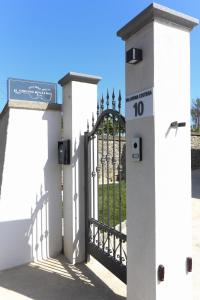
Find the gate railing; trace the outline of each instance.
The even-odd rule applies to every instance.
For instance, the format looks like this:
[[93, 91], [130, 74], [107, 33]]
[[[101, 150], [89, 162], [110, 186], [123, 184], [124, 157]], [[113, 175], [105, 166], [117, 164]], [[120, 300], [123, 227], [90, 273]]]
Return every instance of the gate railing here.
[[89, 253], [95, 257], [123, 281], [126, 282], [126, 263], [127, 259], [126, 242], [126, 220], [125, 169], [125, 119], [121, 114], [121, 93], [119, 93], [118, 100], [118, 111], [116, 107], [115, 95], [113, 91], [112, 98], [112, 108], [109, 107], [109, 95], [107, 92], [106, 101], [106, 106], [104, 111], [104, 100], [103, 95], [97, 107], [97, 119], [95, 124], [93, 115], [92, 120], [92, 129], [89, 133], [89, 125], [85, 137], [85, 181], [86, 217], [86, 259], [87, 261]]

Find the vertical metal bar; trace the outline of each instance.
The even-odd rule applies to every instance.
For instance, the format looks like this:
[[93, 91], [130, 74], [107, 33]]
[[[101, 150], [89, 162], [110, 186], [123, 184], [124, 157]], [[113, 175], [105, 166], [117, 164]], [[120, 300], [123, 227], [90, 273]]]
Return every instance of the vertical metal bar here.
[[[106, 121], [106, 140], [107, 150], [106, 148], [107, 156], [106, 154], [107, 168], [107, 225], [110, 226], [110, 199], [109, 182], [109, 164], [110, 160], [109, 147], [109, 128], [110, 130], [109, 121], [110, 121], [109, 116], [107, 116]], [[108, 237], [108, 254], [110, 254], [110, 236], [109, 232], [107, 233]], [[107, 94], [106, 98], [107, 100], [106, 105], [107, 103], [107, 109], [109, 109], [109, 94], [107, 89]]]
[[[98, 209], [97, 214], [98, 222], [99, 220], [100, 204], [99, 201], [99, 174], [100, 176], [99, 171], [100, 170], [99, 163], [99, 130], [98, 128], [97, 135], [97, 166], [96, 170], [97, 176], [97, 201], [98, 201], [97, 205]], [[100, 235], [99, 226], [98, 229], [98, 248], [100, 245]]]
[[[115, 171], [116, 165], [115, 148], [115, 118], [113, 114], [112, 122], [113, 132], [112, 131], [113, 139], [113, 155], [112, 159], [113, 169], [113, 227], [114, 229], [116, 225], [115, 214], [116, 206], [116, 202], [115, 179]], [[113, 254], [114, 260], [116, 257], [116, 237], [117, 236], [113, 235]], [[115, 100], [115, 95], [114, 90], [113, 88], [112, 99], [112, 108], [114, 112], [115, 110], [116, 103]]]
[[[102, 156], [101, 160], [102, 170], [102, 223], [104, 223], [104, 164], [105, 160], [104, 155], [104, 124], [102, 120], [102, 148], [101, 146], [102, 150]], [[102, 245], [103, 243], [102, 248], [104, 252], [104, 230], [103, 232], [103, 238]]]
[[[96, 172], [97, 176], [97, 218], [99, 222], [100, 203], [99, 205], [99, 177], [100, 173], [99, 160], [99, 128], [97, 128], [97, 133], [96, 131], [97, 139], [97, 149], [96, 147], [97, 154], [96, 152], [97, 162]], [[100, 247], [100, 234], [99, 225], [98, 228], [98, 247]], [[99, 102], [97, 102], [97, 120], [99, 116]]]
[[89, 241], [89, 205], [88, 201], [89, 201], [88, 197], [89, 195], [88, 178], [88, 140], [88, 132], [85, 132], [84, 137], [84, 166], [85, 168], [84, 173], [85, 189], [85, 261], [87, 262], [89, 259], [88, 245]]
[[[107, 132], [106, 137], [107, 135], [106, 141], [107, 147], [106, 152], [107, 150], [107, 225], [110, 226], [110, 200], [109, 196], [110, 198], [109, 185], [109, 163], [110, 159], [109, 154], [109, 117], [107, 117], [107, 130], [106, 130]], [[110, 251], [110, 236], [108, 232], [108, 254]]]
[[[119, 231], [122, 232], [122, 203], [121, 186], [121, 133], [120, 122], [119, 125]], [[120, 264], [122, 261], [122, 241], [120, 238]]]
[[[101, 144], [102, 152], [102, 156], [101, 160], [102, 172], [101, 171], [102, 179], [102, 223], [104, 223], [104, 164], [105, 160], [104, 155], [104, 121], [103, 119], [101, 123], [102, 125], [102, 146]], [[104, 99], [103, 95], [102, 95], [100, 107], [101, 109], [101, 113], [103, 112], [104, 108]], [[105, 244], [104, 243], [104, 231], [103, 229], [102, 236], [102, 250], [104, 251]]]
[[[93, 135], [92, 138], [92, 198], [93, 208], [92, 206], [93, 210], [93, 216], [92, 216], [95, 220], [96, 216], [95, 209], [96, 209], [95, 200], [95, 160], [94, 143], [95, 135]], [[95, 227], [93, 224], [93, 243], [95, 243]]]
[[[112, 161], [113, 165], [113, 228], [115, 228], [116, 224], [115, 215], [116, 211], [115, 213], [116, 207], [116, 192], [115, 187], [116, 189], [115, 178], [115, 171], [116, 165], [115, 148], [115, 119], [113, 115], [113, 157]], [[115, 259], [116, 253], [116, 243], [115, 234], [113, 237], [113, 255]]]
[[[121, 126], [119, 121], [118, 119], [119, 136], [119, 223], [119, 231], [122, 232], [122, 203], [121, 186]], [[122, 242], [121, 237], [119, 242], [120, 244], [120, 263], [122, 263]], [[118, 106], [119, 112], [120, 114], [121, 106], [121, 93], [119, 92], [118, 102]]]

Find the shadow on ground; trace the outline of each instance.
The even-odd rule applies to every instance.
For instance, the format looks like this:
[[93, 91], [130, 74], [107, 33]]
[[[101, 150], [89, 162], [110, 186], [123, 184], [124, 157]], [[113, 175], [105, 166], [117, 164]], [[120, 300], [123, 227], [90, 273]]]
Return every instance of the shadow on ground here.
[[[43, 261], [37, 262], [10, 270], [0, 272], [0, 299], [24, 299], [47, 300], [80, 300], [78, 299], [87, 300], [93, 299], [96, 300], [122, 300], [126, 298], [115, 293], [109, 288], [108, 284], [106, 284], [99, 278], [84, 264], [74, 266], [66, 262], [66, 260], [62, 255], [56, 259], [50, 259]], [[10, 290], [15, 293], [11, 295]]]
[[195, 169], [197, 170], [193, 170], [192, 173], [192, 198], [196, 198], [200, 199], [200, 169]]

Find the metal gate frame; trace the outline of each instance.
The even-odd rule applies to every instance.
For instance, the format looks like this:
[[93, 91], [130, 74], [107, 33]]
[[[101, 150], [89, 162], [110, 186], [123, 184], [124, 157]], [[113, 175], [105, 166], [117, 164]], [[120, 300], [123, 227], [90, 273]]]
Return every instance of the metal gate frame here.
[[[119, 111], [115, 110], [115, 103], [116, 102], [112, 101], [113, 109], [108, 108], [109, 103], [108, 101], [109, 97], [107, 93], [107, 109], [103, 111], [104, 107], [104, 100], [102, 96], [101, 103], [101, 113], [99, 116], [99, 107], [98, 105], [97, 114], [98, 118], [97, 119], [96, 124], [94, 124], [94, 116], [92, 123], [93, 128], [89, 133], [89, 127], [87, 132], [85, 132], [84, 139], [84, 147], [85, 169], [85, 261], [87, 262], [89, 259], [89, 255], [91, 255], [95, 258], [107, 268], [115, 275], [126, 284], [127, 278], [127, 267], [124, 263], [127, 259], [127, 257], [124, 258], [122, 251], [122, 244], [126, 242], [126, 235], [121, 232], [121, 222], [120, 225], [120, 231], [119, 231], [112, 227], [89, 216], [91, 194], [90, 196], [90, 186], [91, 176], [95, 176], [95, 174], [91, 174], [89, 167], [91, 156], [89, 158], [89, 144], [95, 137], [101, 124], [105, 118], [113, 118], [113, 123], [116, 119], [119, 123], [119, 128], [122, 128], [125, 132], [125, 118], [121, 115], [120, 111], [121, 105], [121, 94], [119, 94], [118, 103]], [[112, 236], [114, 241], [118, 241], [118, 247], [110, 250], [109, 242]], [[95, 236], [90, 233], [91, 225], [95, 234]], [[103, 243], [98, 237], [103, 235]], [[104, 239], [104, 235], [106, 235], [106, 242]], [[98, 238], [95, 244], [96, 235]], [[117, 254], [117, 249], [119, 253], [120, 250], [120, 254]], [[108, 247], [105, 246], [107, 242]], [[94, 152], [94, 146], [93, 149]]]

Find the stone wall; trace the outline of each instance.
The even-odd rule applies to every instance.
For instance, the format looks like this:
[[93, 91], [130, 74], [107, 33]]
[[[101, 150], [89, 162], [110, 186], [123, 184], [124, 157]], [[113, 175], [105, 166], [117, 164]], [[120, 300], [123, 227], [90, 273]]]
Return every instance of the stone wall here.
[[[99, 162], [98, 164], [100, 168], [99, 169], [99, 182], [101, 185], [102, 181], [102, 168], [103, 166], [104, 179], [104, 183], [107, 183], [107, 179], [111, 183], [115, 180], [116, 183], [119, 179], [119, 173], [121, 173], [121, 180], [125, 180], [126, 172], [126, 143], [125, 138], [123, 135], [121, 138], [121, 143], [120, 148], [122, 149], [119, 149], [119, 141], [118, 137], [115, 138], [114, 149], [113, 148], [113, 140], [112, 138], [108, 139], [108, 144], [105, 138], [102, 142], [102, 140], [103, 139], [99, 138], [98, 147], [98, 156]], [[113, 151], [115, 156], [113, 160], [113, 158]], [[103, 157], [103, 165], [102, 162], [102, 155]]]
[[191, 163], [192, 169], [196, 169], [200, 168], [200, 134], [194, 133], [192, 133], [191, 136]]

